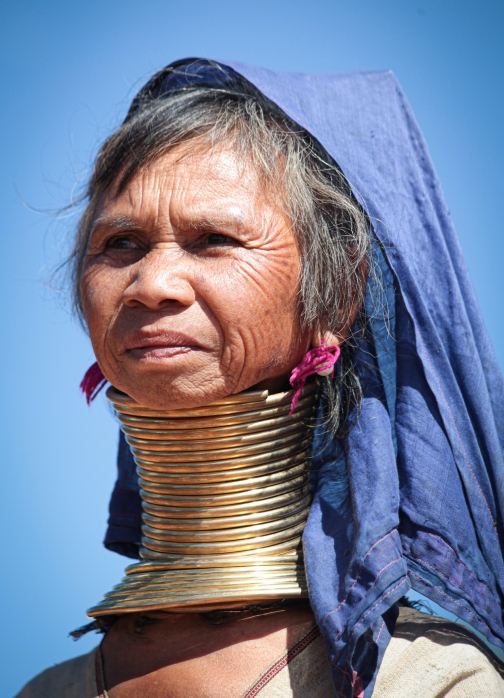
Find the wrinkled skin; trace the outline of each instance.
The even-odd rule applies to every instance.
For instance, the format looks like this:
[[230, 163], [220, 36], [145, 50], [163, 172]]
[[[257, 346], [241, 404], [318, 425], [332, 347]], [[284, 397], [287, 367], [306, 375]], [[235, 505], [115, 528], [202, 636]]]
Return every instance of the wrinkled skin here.
[[276, 390], [288, 386], [288, 374], [299, 362], [314, 338], [299, 327], [297, 297], [299, 285], [300, 258], [291, 223], [281, 208], [281, 192], [267, 192], [254, 168], [238, 161], [231, 147], [223, 145], [210, 151], [174, 149], [140, 171], [120, 194], [114, 186], [100, 200], [83, 271], [81, 289], [84, 311], [97, 360], [107, 380], [145, 406], [164, 409], [199, 406], [259, 384]]

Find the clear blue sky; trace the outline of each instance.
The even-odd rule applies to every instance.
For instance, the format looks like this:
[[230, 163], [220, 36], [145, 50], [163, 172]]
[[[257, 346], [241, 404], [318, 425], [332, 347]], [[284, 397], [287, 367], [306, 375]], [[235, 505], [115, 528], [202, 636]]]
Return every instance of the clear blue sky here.
[[126, 560], [102, 549], [109, 495], [114, 481], [117, 429], [103, 398], [89, 410], [78, 392], [78, 382], [93, 359], [88, 340], [68, 312], [65, 299], [43, 285], [53, 267], [64, 255], [75, 220], [72, 216], [55, 223], [45, 212], [67, 205], [85, 181], [98, 144], [119, 123], [134, 92], [151, 73], [174, 59], [190, 56], [235, 59], [285, 71], [326, 72], [366, 69], [392, 69], [400, 80], [424, 132], [460, 236], [481, 308], [502, 368], [504, 361], [503, 283], [504, 227], [501, 205], [504, 186], [504, 0], [390, 0], [230, 1], [117, 0], [53, 1], [2, 0], [0, 11], [1, 97], [0, 133], [1, 145], [2, 248], [0, 282], [2, 305], [1, 377], [2, 473], [1, 497], [3, 558], [0, 586], [2, 609], [0, 698], [12, 696], [28, 678], [49, 665], [88, 650], [98, 642], [94, 635], [75, 643], [66, 634], [86, 620], [84, 612], [120, 579]]

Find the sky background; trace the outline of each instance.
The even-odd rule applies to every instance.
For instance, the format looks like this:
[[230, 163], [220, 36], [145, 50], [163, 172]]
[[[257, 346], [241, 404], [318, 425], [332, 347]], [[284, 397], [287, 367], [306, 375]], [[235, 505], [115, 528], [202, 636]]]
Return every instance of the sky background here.
[[0, 404], [2, 483], [0, 490], [3, 550], [0, 584], [2, 610], [0, 698], [10, 698], [32, 675], [55, 663], [90, 650], [98, 641], [93, 634], [74, 643], [67, 632], [86, 622], [85, 610], [120, 580], [127, 560], [105, 550], [101, 544], [106, 526], [108, 498], [114, 481], [117, 428], [103, 396], [89, 409], [77, 389], [82, 375], [94, 359], [88, 340], [69, 313], [66, 294], [51, 290], [47, 283], [53, 268], [64, 259], [76, 220], [75, 214], [56, 219], [50, 214], [70, 203], [82, 190], [99, 143], [119, 124], [134, 93], [153, 72], [175, 59], [196, 56], [238, 60], [284, 71], [321, 72], [379, 69], [392, 69], [402, 84], [426, 138], [465, 252], [477, 295], [500, 365], [504, 366], [503, 278], [504, 226], [501, 210], [504, 180], [504, 0], [310, 0], [255, 0], [251, 2], [195, 0], [191, 2], [110, 0], [32, 2], [3, 0], [0, 9], [1, 89], [0, 93], [1, 219], [0, 291], [2, 319]]

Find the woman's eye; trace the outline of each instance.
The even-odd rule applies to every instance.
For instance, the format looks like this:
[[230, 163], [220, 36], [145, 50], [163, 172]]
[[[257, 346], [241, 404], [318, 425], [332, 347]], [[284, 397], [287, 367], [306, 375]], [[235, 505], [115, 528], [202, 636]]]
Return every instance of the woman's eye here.
[[236, 242], [234, 239], [224, 234], [218, 233], [209, 233], [205, 242], [209, 245], [218, 245], [231, 244]]
[[135, 250], [139, 249], [138, 244], [131, 238], [127, 236], [117, 236], [107, 241], [106, 245], [106, 249], [123, 250]]

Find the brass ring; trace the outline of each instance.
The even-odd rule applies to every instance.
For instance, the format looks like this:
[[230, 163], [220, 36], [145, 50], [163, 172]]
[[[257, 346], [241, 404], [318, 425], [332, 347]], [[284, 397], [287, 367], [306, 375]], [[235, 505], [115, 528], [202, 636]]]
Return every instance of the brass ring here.
[[310, 506], [311, 495], [307, 495], [287, 506], [267, 510], [239, 516], [198, 519], [177, 519], [154, 516], [144, 512], [143, 521], [158, 528], [172, 530], [194, 531], [220, 529], [265, 522], [289, 516]]
[[203, 484], [215, 483], [225, 481], [239, 480], [253, 477], [257, 477], [279, 471], [293, 466], [300, 463], [306, 464], [308, 460], [308, 452], [304, 451], [288, 458], [280, 460], [275, 460], [268, 463], [251, 467], [237, 468], [230, 471], [222, 471], [206, 473], [195, 467], [191, 473], [174, 473], [170, 467], [161, 472], [140, 466], [137, 467], [137, 473], [141, 478], [150, 482], [162, 484], [172, 482], [180, 484], [189, 484], [196, 479]]
[[296, 566], [292, 565], [288, 567], [276, 564], [271, 566], [259, 565], [244, 567], [233, 567], [193, 568], [172, 569], [149, 573], [141, 573], [131, 574], [124, 578], [117, 587], [121, 587], [127, 582], [133, 584], [139, 584], [152, 581], [156, 583], [160, 583], [167, 579], [174, 579], [179, 578], [193, 581], [199, 579], [230, 579], [239, 576], [244, 576], [252, 578], [259, 576], [263, 578], [269, 577], [273, 578], [278, 574], [295, 576], [293, 575], [305, 575], [304, 567], [301, 565]]
[[107, 593], [104, 598], [109, 602], [121, 604], [131, 600], [138, 601], [150, 599], [157, 599], [161, 596], [168, 594], [175, 597], [179, 594], [189, 598], [217, 592], [222, 593], [243, 590], [251, 590], [254, 595], [258, 593], [259, 589], [268, 591], [291, 590], [292, 588], [299, 589], [302, 583], [306, 587], [306, 581], [293, 578], [280, 578], [275, 582], [271, 580], [246, 580], [238, 579], [220, 584], [213, 582], [206, 584], [193, 586], [188, 593], [187, 582], [181, 581], [173, 584], [159, 585], [145, 589], [139, 587], [127, 588]]
[[[289, 419], [290, 405], [286, 403], [278, 406], [266, 407], [252, 411], [225, 415], [219, 413], [212, 416], [194, 417], [187, 419], [167, 419], [160, 416], [156, 417], [146, 416], [137, 416], [136, 412], [126, 413], [116, 411], [119, 421], [125, 424], [133, 426], [143, 424], [161, 429], [171, 430], [175, 429], [190, 431], [200, 429], [219, 428], [259, 423], [266, 420], [277, 418]], [[312, 397], [308, 396], [299, 400], [296, 412], [292, 417], [296, 417], [305, 412], [316, 412]]]
[[[212, 416], [217, 411], [221, 414], [253, 410], [256, 406], [260, 409], [262, 405], [268, 407], [291, 403], [294, 393], [293, 389], [287, 392], [268, 395], [268, 391], [244, 391], [240, 394], [216, 401], [204, 407], [163, 411], [146, 408], [141, 406], [126, 395], [121, 393], [111, 386], [107, 391], [107, 396], [118, 412], [132, 412], [136, 415], [143, 416], [161, 417], [167, 419], [185, 419], [202, 416]], [[303, 397], [316, 393], [317, 387], [315, 383], [306, 383], [303, 392]]]
[[188, 570], [180, 570], [153, 576], [143, 576], [139, 579], [137, 576], [127, 577], [119, 584], [115, 586], [106, 596], [127, 592], [133, 589], [139, 589], [147, 587], [151, 590], [160, 589], [169, 585], [190, 584], [193, 589], [193, 584], [205, 586], [210, 584], [225, 585], [239, 580], [243, 583], [251, 582], [258, 583], [273, 583], [277, 580], [295, 580], [303, 576], [302, 571], [296, 575], [296, 571], [276, 569], [271, 571], [268, 576], [263, 570], [257, 571], [234, 571], [227, 573], [220, 569], [214, 569], [211, 574], [203, 574], [203, 570], [191, 575]]
[[[250, 557], [251, 561], [255, 561], [256, 557], [263, 557], [269, 554], [275, 555], [281, 552], [289, 552], [301, 545], [301, 534], [291, 540], [286, 540], [263, 548], [237, 551], [225, 551], [212, 554], [213, 564], [217, 564], [222, 565], [228, 562], [236, 561], [237, 555]], [[161, 561], [166, 562], [171, 559], [178, 564], [189, 564], [187, 561], [194, 557], [195, 563], [203, 565], [205, 560], [198, 552], [194, 551], [179, 550], [175, 553], [171, 553], [166, 551], [160, 552], [156, 550], [143, 547], [139, 551], [143, 561]]]
[[185, 580], [171, 582], [167, 580], [165, 585], [159, 584], [154, 589], [149, 585], [149, 589], [143, 589], [127, 584], [122, 588], [116, 591], [108, 592], [104, 598], [110, 600], [127, 596], [132, 596], [136, 600], [157, 597], [164, 591], [168, 591], [172, 594], [181, 594], [189, 596], [193, 596], [218, 590], [222, 592], [235, 589], [255, 587], [256, 589], [261, 588], [271, 590], [281, 588], [285, 588], [292, 585], [299, 586], [300, 581], [306, 581], [293, 576], [289, 577], [281, 577], [276, 582], [272, 579], [243, 579], [239, 577], [231, 580], [216, 582], [210, 579], [200, 584], [192, 584], [189, 590]]
[[[223, 441], [221, 437], [198, 439], [189, 439], [181, 441], [179, 437], [171, 439], [169, 435], [162, 439], [141, 438], [145, 432], [141, 429], [141, 434], [134, 436], [123, 430], [130, 445], [147, 450], [173, 452], [184, 452], [216, 450], [223, 450]], [[272, 430], [246, 433], [225, 438], [226, 449], [232, 449], [253, 444], [268, 442], [284, 437], [292, 433], [302, 434], [299, 423], [291, 423]], [[308, 428], [303, 431], [309, 433]]]
[[163, 552], [182, 553], [186, 551], [193, 554], [206, 554], [230, 552], [240, 552], [245, 550], [258, 549], [269, 546], [274, 543], [287, 541], [302, 533], [304, 526], [305, 520], [291, 527], [274, 533], [260, 535], [239, 541], [193, 542], [183, 542], [179, 543], [171, 541], [163, 541], [151, 538], [144, 535], [142, 538], [142, 547], [159, 552]]
[[190, 506], [198, 505], [211, 507], [232, 504], [257, 501], [275, 496], [282, 493], [298, 489], [309, 482], [309, 474], [305, 472], [302, 475], [283, 482], [277, 483], [271, 486], [232, 492], [220, 493], [215, 492], [212, 494], [199, 496], [192, 494], [174, 496], [154, 493], [144, 489], [140, 489], [140, 495], [144, 500], [158, 505], [164, 503], [168, 507], [170, 500], [179, 504], [186, 504]]
[[200, 440], [224, 438], [260, 432], [267, 432], [273, 429], [293, 424], [299, 426], [302, 419], [309, 419], [314, 413], [313, 407], [310, 403], [306, 409], [297, 411], [295, 415], [289, 416], [283, 415], [251, 422], [247, 420], [234, 425], [216, 426], [208, 425], [204, 428], [192, 427], [185, 423], [183, 429], [178, 429], [176, 425], [167, 424], [161, 420], [143, 420], [128, 418], [121, 418], [122, 429], [124, 433], [137, 438], [141, 437], [148, 440]]
[[309, 511], [310, 495], [309, 451], [317, 399], [317, 383], [305, 386], [295, 414], [289, 415], [293, 391], [270, 396], [267, 391], [247, 391], [203, 407], [172, 411], [151, 410], [143, 407], [111, 387], [108, 392], [136, 461], [143, 511], [141, 561], [129, 566], [124, 579], [110, 591], [102, 602], [89, 611], [90, 616], [161, 608], [191, 613], [218, 608], [237, 608], [241, 604], [307, 596], [307, 586], [302, 557], [301, 537]]
[[139, 485], [141, 489], [152, 493], [165, 494], [177, 494], [183, 496], [190, 495], [203, 496], [207, 495], [218, 496], [227, 493], [241, 492], [270, 486], [290, 480], [301, 475], [306, 475], [306, 464], [302, 462], [288, 468], [257, 477], [246, 478], [242, 480], [223, 481], [197, 484], [184, 484], [179, 484], [180, 480], [160, 483], [147, 480], [139, 476]]
[[267, 497], [249, 502], [243, 502], [221, 506], [211, 506], [211, 503], [206, 501], [198, 506], [192, 506], [187, 502], [181, 502], [179, 498], [173, 498], [164, 504], [164, 500], [169, 498], [162, 498], [163, 504], [151, 503], [144, 499], [142, 503], [144, 511], [155, 516], [185, 519], [202, 519], [216, 517], [233, 517], [237, 515], [253, 514], [284, 506], [298, 501], [310, 493], [310, 485], [308, 481], [304, 486], [296, 490], [288, 491], [273, 497]]
[[306, 508], [298, 512], [287, 517], [263, 523], [215, 530], [195, 531], [168, 530], [144, 523], [142, 530], [143, 534], [147, 537], [163, 541], [204, 543], [208, 541], [229, 541], [253, 538], [259, 535], [284, 530], [302, 521], [306, 521], [310, 509]]
[[[188, 612], [192, 611], [200, 613], [206, 610], [222, 609], [226, 603], [235, 599], [244, 603], [245, 599], [247, 604], [260, 604], [289, 597], [304, 598], [308, 596], [307, 590], [298, 585], [292, 585], [286, 588], [284, 587], [264, 589], [238, 589], [221, 592], [217, 590], [205, 594], [187, 595], [187, 598], [179, 598], [168, 595], [146, 600], [132, 600], [128, 602], [116, 603], [105, 601], [88, 610], [87, 615], [91, 617], [98, 617], [102, 615], [109, 615], [114, 612], [129, 613], [141, 612], [147, 609], [154, 610], [178, 610]], [[230, 607], [237, 607], [236, 603]]]
[[175, 461], [167, 462], [156, 456], [154, 460], [151, 454], [148, 459], [135, 456], [136, 465], [152, 472], [156, 471], [162, 473], [193, 473], [196, 468], [206, 473], [216, 471], [226, 471], [226, 472], [244, 467], [270, 463], [277, 459], [280, 460], [288, 457], [292, 457], [302, 453], [309, 453], [310, 443], [308, 439], [301, 445], [295, 443], [279, 449], [272, 449], [271, 451], [252, 455], [236, 459], [228, 459], [206, 462], [202, 465], [196, 461], [190, 462]]
[[272, 439], [251, 443], [246, 442], [241, 444], [235, 443], [234, 447], [222, 448], [222, 444], [218, 441], [196, 442], [162, 442], [144, 441], [125, 435], [126, 440], [134, 455], [144, 456], [149, 455], [161, 456], [166, 463], [170, 460], [204, 462], [208, 460], [233, 459], [278, 448], [307, 439], [308, 431], [298, 429], [285, 434], [279, 433]]
[[209, 569], [248, 568], [269, 568], [277, 566], [284, 568], [304, 568], [299, 549], [289, 549], [275, 553], [263, 554], [259, 553], [252, 555], [245, 553], [236, 553], [225, 555], [220, 555], [212, 557], [169, 555], [163, 560], [144, 559], [128, 566], [125, 571], [126, 575], [133, 575], [150, 574], [157, 571], [162, 572], [174, 570], [184, 570], [196, 572]]

